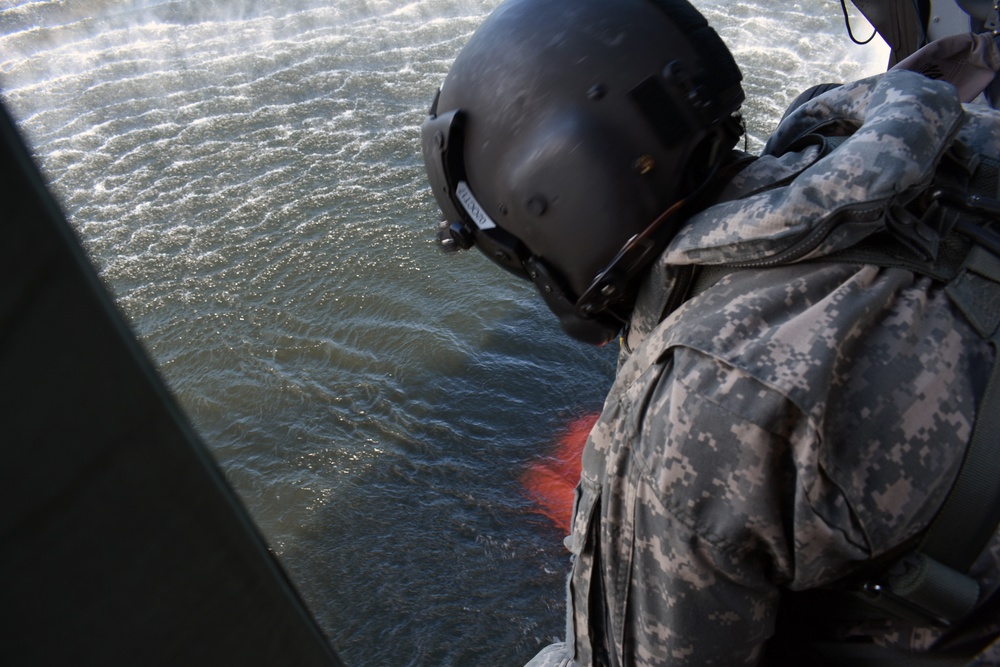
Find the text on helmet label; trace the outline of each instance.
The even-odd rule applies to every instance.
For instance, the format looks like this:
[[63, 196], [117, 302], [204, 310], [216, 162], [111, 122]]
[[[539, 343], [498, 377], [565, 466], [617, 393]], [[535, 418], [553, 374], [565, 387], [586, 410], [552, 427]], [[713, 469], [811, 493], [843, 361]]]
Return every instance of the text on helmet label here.
[[466, 211], [475, 223], [479, 229], [483, 230], [495, 228], [497, 226], [475, 198], [465, 181], [460, 181], [456, 188], [456, 195]]

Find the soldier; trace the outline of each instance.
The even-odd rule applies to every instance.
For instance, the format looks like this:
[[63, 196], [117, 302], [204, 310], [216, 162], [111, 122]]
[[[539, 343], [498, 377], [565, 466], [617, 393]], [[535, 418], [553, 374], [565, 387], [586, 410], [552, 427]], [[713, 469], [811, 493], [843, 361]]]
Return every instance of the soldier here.
[[[758, 158], [732, 150], [741, 134], [742, 74], [720, 38], [685, 0], [508, 0], [479, 28], [453, 65], [422, 129], [423, 150], [431, 187], [445, 217], [443, 244], [478, 249], [511, 273], [532, 281], [569, 336], [597, 345], [621, 337], [618, 374], [584, 452], [574, 508], [566, 642], [545, 648], [530, 665], [629, 666], [780, 664], [923, 664], [923, 660], [1000, 665], [1000, 534], [997, 530], [999, 456], [990, 455], [991, 415], [1000, 413], [1000, 379], [993, 380], [999, 312], [978, 302], [1000, 298], [1000, 244], [987, 224], [993, 199], [969, 197], [979, 182], [995, 197], [1000, 150], [1000, 117], [991, 109], [964, 107], [951, 84], [901, 70], [830, 89], [792, 108]], [[957, 482], [985, 469], [987, 482]]]

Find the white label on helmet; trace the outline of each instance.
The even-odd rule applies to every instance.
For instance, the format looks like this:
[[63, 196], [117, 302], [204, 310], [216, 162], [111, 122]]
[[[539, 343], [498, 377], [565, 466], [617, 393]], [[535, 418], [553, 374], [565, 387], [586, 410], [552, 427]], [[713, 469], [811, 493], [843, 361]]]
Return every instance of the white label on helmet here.
[[456, 188], [456, 194], [459, 200], [467, 212], [479, 229], [483, 230], [495, 228], [496, 225], [475, 198], [465, 181], [460, 181]]

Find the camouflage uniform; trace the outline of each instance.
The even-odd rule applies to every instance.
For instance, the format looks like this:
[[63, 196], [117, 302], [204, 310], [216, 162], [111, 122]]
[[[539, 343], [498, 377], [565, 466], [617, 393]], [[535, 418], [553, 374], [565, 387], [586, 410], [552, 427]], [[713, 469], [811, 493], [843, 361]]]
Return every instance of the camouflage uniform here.
[[[984, 154], [1000, 155], [1000, 116], [989, 110], [961, 106], [952, 86], [901, 70], [836, 89], [801, 106], [783, 121], [765, 151], [730, 183], [718, 204], [692, 218], [647, 275], [630, 326], [615, 383], [585, 449], [569, 547], [575, 558], [569, 584], [568, 642], [545, 649], [531, 665], [755, 665], [774, 629], [781, 592], [813, 589], [835, 581], [925, 529], [957, 476], [994, 352], [955, 310], [938, 284], [904, 269], [825, 262], [821, 258], [879, 231], [922, 237], [886, 211], [926, 187], [946, 147], [957, 137]], [[829, 627], [835, 638], [867, 636], [876, 643], [918, 651], [931, 647], [941, 634], [934, 628], [882, 621]], [[668, 305], [687, 264], [760, 264], [733, 272], [670, 313]], [[987, 595], [998, 588], [1000, 534], [972, 569]], [[851, 136], [823, 158], [818, 145], [792, 145], [817, 127], [824, 133]], [[997, 647], [980, 664], [1000, 664]]]

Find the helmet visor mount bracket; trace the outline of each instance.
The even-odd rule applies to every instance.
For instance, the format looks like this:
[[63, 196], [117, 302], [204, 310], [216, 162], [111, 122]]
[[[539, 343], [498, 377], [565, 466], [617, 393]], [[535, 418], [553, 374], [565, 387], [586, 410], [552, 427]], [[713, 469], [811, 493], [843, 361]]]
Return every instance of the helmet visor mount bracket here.
[[523, 264], [529, 253], [518, 240], [498, 227], [475, 197], [465, 179], [463, 151], [465, 114], [460, 108], [439, 115], [436, 113], [439, 92], [421, 129], [422, 143], [427, 173], [435, 198], [444, 217], [439, 241], [445, 250], [468, 249], [475, 246], [503, 268], [523, 279], [529, 279]]

